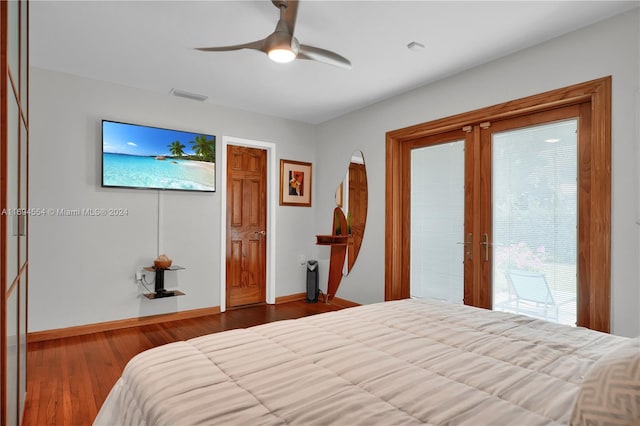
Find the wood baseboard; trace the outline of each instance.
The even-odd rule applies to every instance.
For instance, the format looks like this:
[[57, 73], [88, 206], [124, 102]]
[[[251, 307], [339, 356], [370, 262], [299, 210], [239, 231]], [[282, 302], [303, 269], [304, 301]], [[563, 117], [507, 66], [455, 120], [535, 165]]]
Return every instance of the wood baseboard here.
[[77, 336], [132, 327], [154, 324], [218, 314], [220, 313], [220, 306], [206, 308], [163, 314], [120, 320], [56, 329], [27, 333], [27, 342], [37, 342], [69, 337]]
[[298, 294], [293, 294], [284, 296], [276, 297], [275, 302], [275, 304], [278, 304], [291, 302], [301, 300], [305, 300], [306, 298], [306, 293], [296, 293]]
[[[306, 293], [298, 293], [296, 294], [288, 295], [286, 296], [276, 297], [275, 303], [278, 304], [301, 300], [306, 300]], [[335, 297], [327, 303], [344, 308], [360, 306], [360, 304], [349, 300]], [[320, 294], [318, 299], [318, 303], [325, 303], [325, 294]]]
[[[90, 334], [98, 332], [102, 332], [115, 330], [132, 327], [154, 324], [218, 314], [221, 312], [219, 306], [206, 308], [163, 314], [120, 320], [63, 328], [33, 332], [27, 333], [27, 342], [38, 342]], [[276, 297], [275, 303], [279, 304], [302, 300], [306, 300], [306, 293], [298, 293], [284, 296]], [[333, 305], [345, 308], [356, 306], [360, 304], [344, 299], [335, 297], [328, 303]], [[321, 294], [317, 303], [325, 303]]]

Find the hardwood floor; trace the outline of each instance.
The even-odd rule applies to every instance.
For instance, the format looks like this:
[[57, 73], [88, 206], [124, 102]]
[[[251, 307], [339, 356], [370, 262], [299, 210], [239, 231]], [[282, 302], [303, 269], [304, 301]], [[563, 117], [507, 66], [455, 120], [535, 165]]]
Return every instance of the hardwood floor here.
[[135, 355], [149, 348], [172, 342], [230, 329], [247, 327], [273, 321], [296, 318], [341, 309], [340, 306], [322, 303], [307, 304], [304, 300], [274, 305], [264, 305], [232, 310], [211, 316], [136, 327], [93, 334], [32, 343], [28, 344], [27, 365], [27, 394], [23, 426], [64, 425], [90, 425], [111, 388], [120, 376], [126, 363]]

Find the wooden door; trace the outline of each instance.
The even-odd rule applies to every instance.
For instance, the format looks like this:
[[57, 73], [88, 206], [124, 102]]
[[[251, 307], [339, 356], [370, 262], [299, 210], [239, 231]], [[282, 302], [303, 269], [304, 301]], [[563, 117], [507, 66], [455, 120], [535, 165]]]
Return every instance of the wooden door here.
[[408, 273], [410, 278], [410, 297], [442, 300], [451, 303], [471, 303], [474, 277], [473, 267], [477, 263], [472, 254], [473, 222], [474, 214], [472, 198], [474, 183], [468, 176], [474, 171], [470, 168], [468, 154], [473, 151], [466, 131], [460, 129], [416, 139], [411, 143], [411, 148], [407, 153], [407, 162], [409, 166], [408, 183], [406, 189], [407, 217], [406, 222], [409, 239]]
[[226, 304], [228, 308], [265, 302], [266, 286], [266, 151], [261, 149], [228, 145], [227, 150], [227, 223], [226, 260]]
[[[589, 145], [588, 131], [578, 131], [589, 122], [590, 109], [579, 104], [507, 119], [483, 122], [480, 132], [480, 227], [481, 243], [480, 283], [481, 295], [478, 306], [490, 309], [520, 313], [547, 319], [547, 308], [556, 309], [554, 321], [566, 324], [576, 324], [576, 301], [579, 260], [586, 257], [579, 254], [587, 249], [578, 242], [578, 225], [579, 145], [583, 149]], [[539, 279], [527, 279], [528, 296], [523, 298], [512, 277], [527, 277], [532, 274], [542, 277], [543, 288], [538, 288]], [[549, 301], [542, 307], [535, 303], [536, 297], [548, 297]], [[584, 214], [589, 213], [589, 208], [583, 208]], [[544, 288], [546, 293], [538, 295]]]

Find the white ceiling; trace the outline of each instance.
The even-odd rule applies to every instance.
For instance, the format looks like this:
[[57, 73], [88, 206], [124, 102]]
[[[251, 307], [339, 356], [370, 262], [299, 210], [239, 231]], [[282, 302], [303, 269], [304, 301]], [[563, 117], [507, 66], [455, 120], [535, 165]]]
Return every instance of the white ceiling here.
[[[335, 51], [351, 60], [354, 68], [347, 70], [307, 60], [297, 60], [288, 64], [274, 64], [262, 52], [246, 50], [206, 53], [192, 48], [244, 43], [264, 38], [275, 29], [279, 10], [268, 0], [252, 1], [63, 1], [39, 0], [30, 3], [30, 62], [34, 66], [167, 94], [172, 88], [209, 96], [206, 102], [311, 123], [318, 123], [539, 43], [639, 6], [639, 1], [334, 1], [301, 0], [299, 7], [295, 34], [301, 43]], [[409, 51], [406, 46], [413, 40], [427, 46], [420, 52]]]

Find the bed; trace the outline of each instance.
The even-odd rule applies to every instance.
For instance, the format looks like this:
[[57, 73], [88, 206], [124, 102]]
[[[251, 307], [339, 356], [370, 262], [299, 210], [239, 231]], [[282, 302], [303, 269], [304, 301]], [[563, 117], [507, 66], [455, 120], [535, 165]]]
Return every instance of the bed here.
[[[361, 306], [293, 320], [285, 320], [244, 329], [226, 331], [154, 348], [137, 355], [129, 362], [98, 413], [93, 425], [410, 425], [417, 424], [448, 425], [539, 425], [584, 424], [596, 417], [617, 420], [610, 424], [640, 424], [640, 340], [555, 324], [523, 316], [425, 300], [409, 299]], [[608, 405], [602, 371], [614, 369], [619, 382], [623, 401]]]

